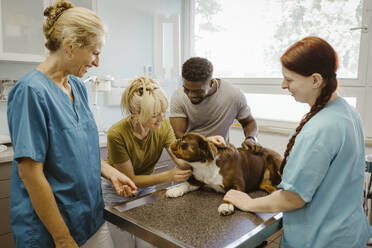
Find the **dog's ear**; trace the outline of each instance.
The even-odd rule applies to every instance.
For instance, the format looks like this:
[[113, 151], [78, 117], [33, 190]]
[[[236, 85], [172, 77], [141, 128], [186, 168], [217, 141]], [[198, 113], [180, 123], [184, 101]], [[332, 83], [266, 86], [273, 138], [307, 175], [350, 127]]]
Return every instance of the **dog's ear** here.
[[208, 150], [210, 154], [210, 156], [212, 159], [213, 160], [214, 160], [216, 156], [218, 151], [216, 146], [213, 142], [209, 141], [208, 142]]
[[217, 153], [217, 149], [215, 145], [211, 142], [209, 141], [205, 138], [204, 137], [200, 137], [199, 142], [199, 147], [204, 154], [204, 157], [208, 159], [206, 160], [214, 160], [215, 157]]

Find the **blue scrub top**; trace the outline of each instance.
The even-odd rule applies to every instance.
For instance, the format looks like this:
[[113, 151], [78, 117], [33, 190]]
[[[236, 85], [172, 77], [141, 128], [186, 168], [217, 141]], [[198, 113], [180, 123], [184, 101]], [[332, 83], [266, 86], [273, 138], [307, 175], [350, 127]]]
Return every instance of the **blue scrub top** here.
[[54, 247], [53, 239], [36, 214], [24, 185], [18, 174], [18, 165], [17, 158], [28, 157], [36, 161], [44, 163], [44, 173], [53, 191], [59, 210], [73, 237], [80, 247], [103, 225], [103, 210], [104, 206], [100, 183], [100, 158], [98, 132], [93, 116], [89, 108], [86, 90], [84, 85], [79, 78], [69, 75], [69, 80], [74, 98], [74, 102], [52, 81], [45, 74], [35, 69], [20, 79], [10, 93], [8, 103], [8, 123], [14, 150], [10, 191], [10, 209], [11, 225], [17, 247]]
[[365, 162], [364, 137], [362, 123], [358, 114], [343, 98], [338, 97], [307, 122], [297, 137], [286, 163], [280, 188], [295, 192], [307, 203], [303, 208], [283, 213], [283, 235], [280, 247], [323, 248], [333, 247], [356, 248], [365, 247], [369, 238], [372, 235], [369, 224], [362, 208]]

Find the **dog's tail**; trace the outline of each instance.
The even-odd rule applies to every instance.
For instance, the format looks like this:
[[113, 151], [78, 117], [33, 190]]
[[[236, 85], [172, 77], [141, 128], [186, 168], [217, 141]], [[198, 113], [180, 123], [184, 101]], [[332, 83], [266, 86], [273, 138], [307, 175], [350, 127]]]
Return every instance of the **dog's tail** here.
[[267, 163], [267, 167], [265, 168], [268, 168], [270, 172], [270, 179], [273, 184], [276, 185], [280, 184], [281, 180], [280, 168], [283, 158], [280, 154], [273, 150], [268, 148], [263, 148], [262, 152], [264, 161]]

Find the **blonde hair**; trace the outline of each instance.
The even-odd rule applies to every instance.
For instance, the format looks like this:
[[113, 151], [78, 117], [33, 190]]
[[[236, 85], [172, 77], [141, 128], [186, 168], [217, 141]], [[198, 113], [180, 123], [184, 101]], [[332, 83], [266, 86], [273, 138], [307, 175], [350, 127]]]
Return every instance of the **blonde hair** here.
[[121, 105], [122, 111], [129, 115], [132, 126], [139, 125], [143, 128], [143, 124], [147, 122], [151, 118], [159, 114], [165, 112], [168, 107], [168, 102], [167, 98], [157, 82], [151, 78], [145, 77], [140, 77], [130, 82], [129, 86], [125, 90], [122, 96], [121, 101]]
[[70, 42], [75, 47], [83, 47], [92, 45], [95, 38], [101, 36], [105, 36], [106, 32], [106, 28], [102, 20], [92, 11], [86, 8], [76, 7], [70, 2], [66, 0], [59, 0], [54, 5], [47, 7], [44, 11], [44, 15], [46, 18], [43, 25], [43, 31], [46, 38], [46, 42], [45, 45], [48, 50], [52, 52], [58, 50], [64, 42]]

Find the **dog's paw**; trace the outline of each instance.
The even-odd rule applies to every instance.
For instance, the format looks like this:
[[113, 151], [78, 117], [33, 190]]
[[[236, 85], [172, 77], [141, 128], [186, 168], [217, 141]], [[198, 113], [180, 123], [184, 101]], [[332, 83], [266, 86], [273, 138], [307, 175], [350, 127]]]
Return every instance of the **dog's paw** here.
[[183, 187], [175, 187], [168, 189], [165, 194], [166, 194], [166, 197], [173, 198], [179, 197], [183, 195], [184, 195], [185, 191], [184, 192]]
[[218, 211], [220, 215], [226, 215], [224, 216], [232, 214], [234, 211], [234, 206], [232, 204], [226, 203], [221, 204], [218, 208]]

